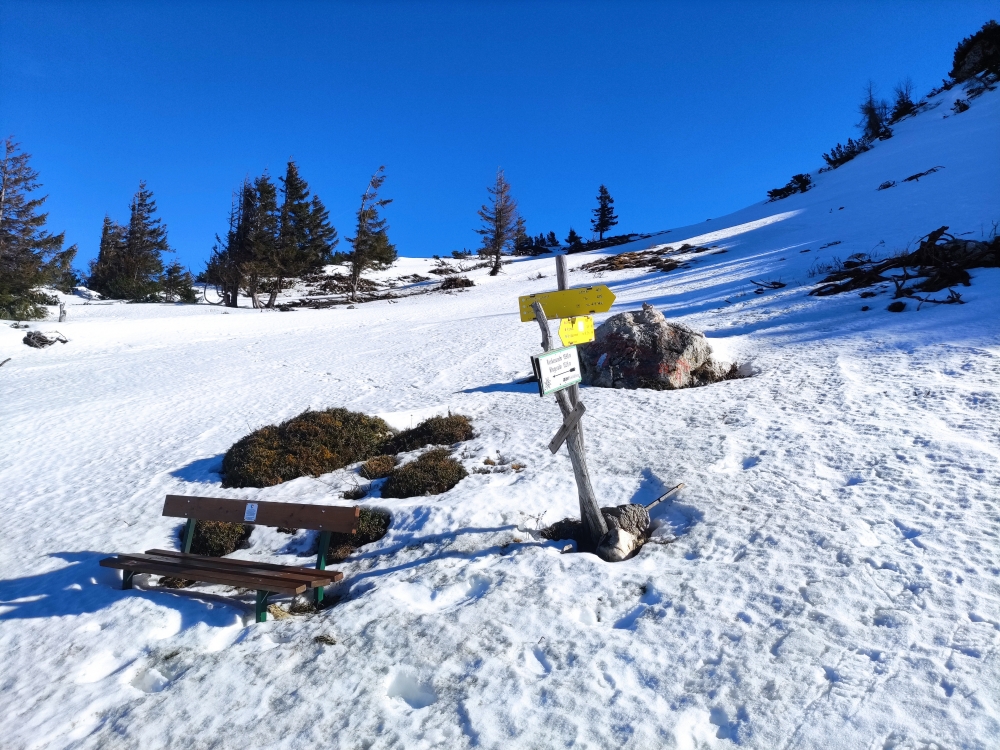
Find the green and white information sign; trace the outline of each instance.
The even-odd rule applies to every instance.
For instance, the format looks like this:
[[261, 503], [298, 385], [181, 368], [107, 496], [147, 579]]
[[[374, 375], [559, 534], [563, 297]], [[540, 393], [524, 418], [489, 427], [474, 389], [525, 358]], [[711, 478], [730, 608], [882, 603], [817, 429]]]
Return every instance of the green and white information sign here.
[[582, 379], [577, 347], [571, 346], [552, 350], [532, 357], [532, 365], [538, 381], [540, 396], [546, 396], [579, 383]]

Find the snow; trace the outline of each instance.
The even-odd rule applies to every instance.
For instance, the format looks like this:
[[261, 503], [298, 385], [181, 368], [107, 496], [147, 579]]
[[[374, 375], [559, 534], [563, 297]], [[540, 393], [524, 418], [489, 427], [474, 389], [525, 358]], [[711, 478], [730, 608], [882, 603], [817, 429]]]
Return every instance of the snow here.
[[[694, 255], [690, 267], [663, 274], [629, 270], [599, 275], [619, 295], [612, 313], [650, 304], [708, 334], [718, 355], [750, 366], [751, 378], [676, 392], [583, 390], [590, 471], [602, 503], [646, 502], [679, 481], [686, 489], [651, 512], [657, 531], [638, 557], [613, 566], [538, 538], [536, 527], [579, 512], [568, 457], [545, 449], [560, 420], [557, 404], [514, 380], [528, 374], [539, 336], [536, 325], [519, 323], [516, 297], [555, 286], [552, 257], [515, 261], [498, 278], [472, 271], [475, 288], [339, 308], [278, 313], [197, 305], [129, 305], [67, 296], [66, 344], [35, 351], [19, 343], [24, 332], [0, 326], [0, 414], [0, 506], [5, 522], [0, 557], [0, 704], [6, 748], [367, 747], [987, 748], [1000, 746], [1000, 401], [999, 270], [978, 270], [959, 304], [886, 313], [889, 296], [808, 298], [813, 264], [860, 252], [898, 251], [941, 224], [972, 239], [987, 235], [1000, 216], [1000, 93], [989, 91], [955, 116], [959, 87], [934, 98], [930, 109], [896, 126], [894, 137], [833, 172], [814, 174], [814, 190], [632, 243], [613, 252], [688, 242], [727, 251]], [[335, 504], [353, 482], [354, 468], [261, 490], [221, 489], [217, 472], [225, 449], [249, 430], [330, 405], [380, 414], [399, 428], [446, 411], [471, 415], [477, 434], [457, 454], [470, 470], [497, 453], [528, 466], [522, 473], [472, 474], [444, 496], [364, 500], [394, 514], [389, 535], [342, 563], [341, 603], [321, 614], [250, 624], [250, 600], [220, 586], [166, 592], [139, 575], [135, 590], [120, 591], [120, 573], [97, 566], [103, 555], [176, 545], [177, 522], [159, 516], [166, 493]], [[315, 537], [260, 528], [237, 556], [308, 565]], [[406, 258], [383, 278], [427, 271], [432, 261]], [[787, 287], [756, 296], [750, 280], [780, 279]], [[595, 283], [594, 274], [573, 270], [571, 284]], [[901, 179], [939, 165], [945, 168], [911, 183]], [[574, 269], [601, 253], [569, 256]]]

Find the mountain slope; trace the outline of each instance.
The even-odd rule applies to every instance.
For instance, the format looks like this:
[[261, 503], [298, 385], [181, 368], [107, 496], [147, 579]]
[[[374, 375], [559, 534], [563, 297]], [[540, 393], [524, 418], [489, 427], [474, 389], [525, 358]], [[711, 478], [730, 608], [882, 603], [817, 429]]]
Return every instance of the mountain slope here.
[[[0, 330], [0, 420], [6, 438], [0, 460], [0, 509], [6, 522], [0, 554], [0, 701], [8, 748], [367, 747], [990, 748], [1000, 743], [1000, 569], [998, 565], [1000, 459], [1000, 270], [976, 271], [964, 305], [886, 313], [887, 296], [810, 298], [810, 267], [858, 252], [893, 252], [940, 225], [976, 238], [1000, 217], [998, 92], [987, 92], [960, 115], [950, 114], [955, 88], [897, 128], [895, 137], [835, 171], [816, 175], [813, 191], [614, 249], [616, 253], [665, 243], [715, 245], [726, 253], [688, 255], [692, 265], [663, 274], [632, 270], [592, 274], [579, 267], [612, 252], [571, 256], [572, 284], [608, 283], [619, 296], [612, 313], [650, 301], [673, 317], [707, 331], [718, 352], [753, 366], [753, 377], [680, 392], [583, 390], [589, 467], [602, 503], [649, 502], [665, 488], [684, 481], [683, 493], [654, 510], [655, 536], [635, 559], [612, 566], [541, 539], [536, 526], [578, 513], [568, 457], [545, 449], [561, 418], [555, 404], [517, 382], [538, 349], [538, 327], [518, 321], [517, 296], [554, 287], [552, 258], [516, 260], [498, 278], [472, 271], [477, 286], [465, 292], [286, 314], [198, 306], [73, 304], [63, 325], [69, 344], [33, 351], [19, 343], [24, 331]], [[246, 625], [247, 596], [218, 587], [163, 591], [150, 579], [123, 593], [116, 573], [96, 565], [105, 554], [176, 545], [177, 524], [159, 515], [164, 493], [337, 504], [356, 476], [353, 468], [260, 490], [223, 490], [218, 473], [223, 451], [253, 428], [328, 405], [381, 414], [398, 427], [446, 410], [472, 415], [477, 435], [456, 453], [470, 471], [498, 452], [527, 469], [472, 475], [440, 497], [362, 500], [392, 511], [390, 534], [344, 562], [339, 605], [316, 615]], [[302, 565], [317, 543], [311, 534], [258, 529], [238, 556]], [[406, 258], [387, 275], [427, 271], [432, 262]], [[749, 281], [781, 278], [787, 287], [758, 296]], [[909, 184], [901, 179], [940, 164], [945, 168]]]

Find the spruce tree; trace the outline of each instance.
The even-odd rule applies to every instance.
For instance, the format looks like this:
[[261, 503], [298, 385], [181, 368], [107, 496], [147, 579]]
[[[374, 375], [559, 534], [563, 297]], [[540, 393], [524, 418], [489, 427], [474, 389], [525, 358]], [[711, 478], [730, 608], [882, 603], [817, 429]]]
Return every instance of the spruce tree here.
[[392, 265], [397, 257], [395, 246], [389, 242], [387, 233], [388, 227], [386, 220], [380, 216], [378, 211], [391, 203], [392, 199], [379, 199], [378, 192], [385, 180], [384, 166], [380, 166], [371, 178], [362, 198], [360, 207], [357, 213], [356, 235], [348, 240], [352, 246], [352, 250], [347, 257], [350, 269], [351, 300], [356, 302], [362, 273], [369, 269], [384, 269]]
[[173, 261], [165, 269], [159, 280], [159, 289], [165, 302], [175, 302], [194, 303], [198, 300], [193, 287], [194, 280], [191, 273], [183, 268], [178, 261]]
[[594, 217], [591, 223], [593, 231], [598, 233], [602, 241], [603, 239], [603, 234], [612, 227], [618, 224], [618, 217], [613, 212], [613, 207], [614, 201], [606, 187], [602, 184], [599, 188], [599, 193], [597, 197], [598, 203], [598, 207], [592, 210]]
[[253, 211], [248, 205], [254, 202], [253, 188], [246, 179], [241, 188], [234, 193], [229, 215], [229, 226], [225, 237], [216, 236], [216, 243], [213, 247], [204, 275], [205, 282], [215, 285], [222, 299], [222, 303], [229, 307], [237, 307], [239, 292], [243, 285], [246, 256], [249, 251], [246, 217]]
[[511, 249], [518, 234], [524, 232], [523, 224], [520, 220], [516, 201], [512, 198], [510, 185], [506, 180], [502, 169], [498, 169], [494, 186], [488, 187], [489, 203], [482, 206], [478, 213], [483, 226], [475, 231], [483, 237], [483, 253], [492, 259], [491, 276], [498, 275], [502, 267], [502, 256], [505, 250]]
[[320, 268], [332, 261], [333, 249], [338, 242], [336, 229], [328, 222], [328, 213], [319, 198], [314, 196], [311, 200], [308, 185], [300, 175], [295, 162], [289, 161], [282, 182], [283, 201], [278, 217], [277, 240], [274, 247], [266, 251], [270, 256], [260, 258], [274, 275], [267, 306], [272, 307], [286, 280]]
[[565, 242], [568, 247], [570, 252], [572, 252], [582, 246], [582, 237], [571, 227], [567, 236]]
[[550, 231], [546, 238], [546, 244], [550, 247], [554, 248], [559, 246], [559, 242], [554, 231]]
[[111, 282], [121, 274], [126, 233], [126, 229], [105, 214], [97, 258], [90, 262], [90, 272], [87, 284], [91, 289], [104, 293], [110, 286]]
[[889, 121], [891, 125], [916, 111], [916, 104], [912, 101], [913, 85], [911, 78], [906, 78], [898, 84], [894, 89], [894, 101]]
[[151, 191], [147, 189], [145, 181], [141, 181], [139, 187], [130, 204], [130, 221], [124, 229], [105, 216], [101, 245], [98, 257], [91, 267], [91, 273], [88, 285], [105, 296], [134, 301], [152, 301], [158, 299], [158, 278], [163, 271], [162, 252], [172, 252], [167, 240], [167, 228], [156, 215], [156, 204]]
[[[261, 287], [262, 281], [274, 279], [274, 265], [271, 260], [277, 252], [280, 228], [280, 212], [278, 207], [277, 188], [266, 172], [254, 181], [252, 188], [248, 191], [246, 228], [248, 245], [245, 257], [245, 288], [255, 308], [261, 306], [256, 295]], [[331, 248], [337, 244], [336, 232], [330, 227], [333, 236]]]
[[47, 313], [44, 304], [50, 300], [37, 287], [62, 280], [72, 273], [71, 264], [76, 252], [76, 245], [63, 251], [64, 233], [53, 235], [45, 230], [48, 215], [39, 210], [48, 196], [32, 197], [31, 194], [39, 188], [38, 175], [30, 166], [30, 158], [11, 137], [3, 142], [0, 163], [0, 318], [20, 320], [43, 318]]

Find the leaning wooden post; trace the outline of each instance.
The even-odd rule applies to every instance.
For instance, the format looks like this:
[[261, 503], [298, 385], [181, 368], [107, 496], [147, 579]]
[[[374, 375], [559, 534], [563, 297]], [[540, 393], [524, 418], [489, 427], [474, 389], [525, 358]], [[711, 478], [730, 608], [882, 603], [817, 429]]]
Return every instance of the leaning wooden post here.
[[[557, 289], [561, 291], [569, 288], [568, 279], [568, 270], [566, 256], [560, 255], [555, 257], [557, 276]], [[571, 401], [574, 407], [579, 398], [579, 386], [575, 384], [567, 389]]]
[[[578, 416], [566, 439], [566, 443], [577, 485], [583, 534], [587, 547], [592, 551], [596, 549], [601, 539], [608, 531], [591, 483], [587, 466], [581, 427], [582, 416]], [[545, 351], [553, 350], [547, 317], [540, 302], [536, 301], [531, 305], [542, 333], [542, 346]], [[556, 400], [563, 414], [564, 420], [569, 419], [571, 414], [579, 403], [578, 397], [574, 399], [568, 392], [571, 388], [555, 392]]]

